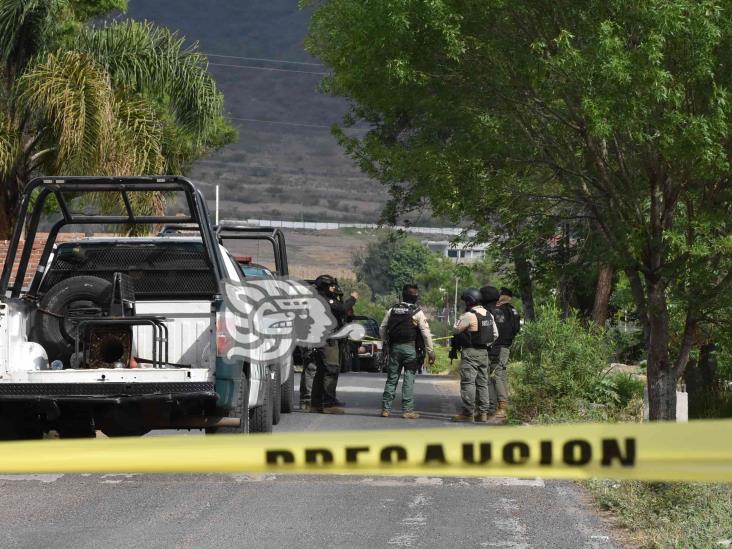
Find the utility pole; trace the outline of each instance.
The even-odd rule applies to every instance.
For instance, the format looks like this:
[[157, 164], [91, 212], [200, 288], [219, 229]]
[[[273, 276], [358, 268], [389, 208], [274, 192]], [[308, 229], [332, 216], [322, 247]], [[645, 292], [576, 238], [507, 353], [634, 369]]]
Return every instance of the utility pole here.
[[218, 225], [219, 223], [219, 187], [218, 183], [215, 187], [215, 224]]
[[457, 321], [457, 311], [458, 291], [458, 281], [459, 279], [456, 275], [455, 281], [455, 285], [454, 304], [454, 317], [456, 323]]

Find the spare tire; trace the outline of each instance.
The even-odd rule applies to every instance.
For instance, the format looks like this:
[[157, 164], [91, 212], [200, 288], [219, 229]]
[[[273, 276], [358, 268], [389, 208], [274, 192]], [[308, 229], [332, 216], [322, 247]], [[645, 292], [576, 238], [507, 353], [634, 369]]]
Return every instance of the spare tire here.
[[45, 348], [50, 362], [59, 358], [67, 368], [73, 351], [77, 327], [72, 318], [83, 316], [102, 316], [108, 313], [111, 300], [112, 283], [102, 278], [91, 276], [77, 276], [63, 280], [52, 287], [39, 302], [30, 332], [32, 340], [37, 342]]

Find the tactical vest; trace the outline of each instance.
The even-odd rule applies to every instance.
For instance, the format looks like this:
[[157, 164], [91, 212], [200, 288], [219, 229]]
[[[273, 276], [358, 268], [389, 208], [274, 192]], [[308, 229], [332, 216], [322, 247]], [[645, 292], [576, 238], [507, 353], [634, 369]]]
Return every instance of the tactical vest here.
[[417, 328], [413, 322], [413, 317], [420, 309], [412, 304], [400, 303], [392, 307], [386, 329], [389, 343], [393, 344], [406, 343], [415, 343]]
[[474, 332], [465, 332], [469, 339], [470, 346], [478, 348], [483, 348], [493, 342], [493, 336], [492, 321], [489, 315], [482, 315], [474, 311], [470, 312], [475, 315], [477, 320], [478, 330]]
[[511, 347], [514, 338], [520, 329], [520, 322], [518, 314], [510, 304], [505, 304], [491, 310], [495, 320], [499, 335], [495, 343], [495, 348], [504, 347]]

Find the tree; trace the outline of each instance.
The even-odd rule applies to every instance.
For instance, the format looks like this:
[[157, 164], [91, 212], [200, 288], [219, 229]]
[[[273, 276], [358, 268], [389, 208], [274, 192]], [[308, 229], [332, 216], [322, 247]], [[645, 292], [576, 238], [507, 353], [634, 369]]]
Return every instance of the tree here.
[[434, 254], [418, 241], [398, 233], [387, 233], [379, 236], [377, 240], [368, 244], [364, 250], [354, 255], [354, 265], [358, 280], [366, 283], [375, 295], [390, 296], [395, 298], [401, 295], [401, 289], [404, 284], [413, 283], [419, 274], [424, 271], [428, 263]]
[[[353, 105], [345, 124], [367, 122], [373, 128], [363, 137], [339, 136], [344, 146], [366, 172], [389, 185], [393, 200], [406, 209], [426, 199], [437, 214], [469, 218], [480, 225], [491, 210], [500, 218], [502, 211], [530, 198], [537, 211], [557, 207], [586, 220], [605, 246], [605, 262], [628, 275], [636, 306], [649, 336], [648, 375], [651, 419], [674, 419], [676, 383], [687, 363], [697, 330], [730, 300], [732, 276], [732, 186], [730, 182], [730, 88], [732, 53], [732, 0], [656, 0], [634, 3], [618, 0], [561, 0], [547, 4], [523, 0], [446, 0], [409, 2], [342, 0], [324, 0], [314, 12], [307, 47], [333, 70], [324, 83], [325, 90], [348, 97]], [[671, 334], [669, 301], [679, 305], [683, 320], [677, 334]]]
[[[112, 11], [126, 8], [125, 0], [0, 0], [0, 203], [0, 238], [8, 238], [14, 225], [17, 203], [26, 182], [35, 174], [114, 175], [133, 175], [182, 172], [191, 161], [213, 147], [219, 147], [233, 139], [234, 131], [222, 118], [223, 99], [207, 70], [205, 57], [196, 51], [195, 45], [186, 48], [183, 38], [163, 28], [128, 20], [92, 25], [88, 22]], [[161, 203], [159, 198], [149, 197], [140, 209], [154, 209]]]

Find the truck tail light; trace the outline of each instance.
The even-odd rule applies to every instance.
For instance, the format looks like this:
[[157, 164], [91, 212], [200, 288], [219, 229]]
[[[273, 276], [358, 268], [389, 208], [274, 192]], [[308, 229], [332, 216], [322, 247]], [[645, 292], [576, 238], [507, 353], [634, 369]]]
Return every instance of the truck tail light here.
[[226, 357], [229, 351], [234, 347], [235, 343], [234, 335], [236, 331], [235, 318], [231, 313], [227, 312], [217, 314], [216, 344], [217, 350], [217, 356], [222, 357]]

